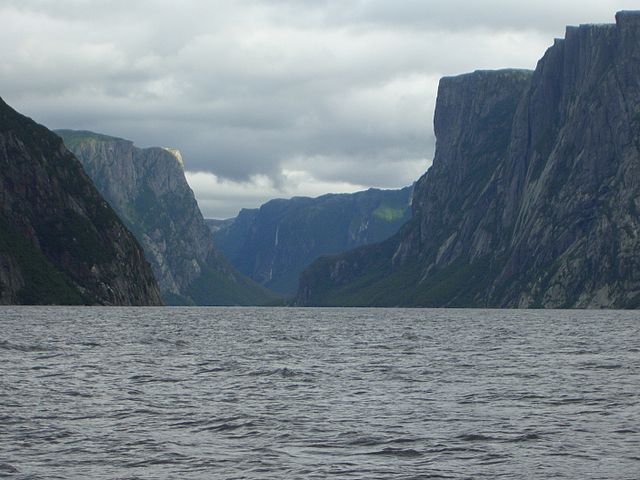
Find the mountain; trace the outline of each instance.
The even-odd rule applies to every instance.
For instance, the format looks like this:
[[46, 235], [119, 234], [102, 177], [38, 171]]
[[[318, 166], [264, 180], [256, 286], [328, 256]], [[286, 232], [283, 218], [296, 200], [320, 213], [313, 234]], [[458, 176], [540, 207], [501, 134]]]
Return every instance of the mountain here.
[[19, 114], [0, 99], [0, 304], [92, 304], [115, 305], [161, 305], [159, 290], [139, 245], [95, 188], [78, 161], [65, 147], [57, 135], [26, 117]]
[[434, 124], [437, 139], [436, 154], [432, 166], [415, 185], [411, 221], [389, 241], [316, 261], [303, 275], [296, 300], [301, 305], [397, 305], [420, 306], [585, 308], [638, 308], [640, 298], [640, 12], [618, 12], [615, 24], [568, 27], [565, 39], [555, 41], [532, 72], [510, 70], [474, 73], [440, 80]]
[[380, 241], [393, 235], [410, 217], [410, 199], [412, 187], [407, 187], [400, 190], [384, 190], [372, 189], [352, 194], [329, 194], [317, 198], [297, 197], [288, 200], [278, 199], [267, 202], [258, 209], [243, 209], [233, 221], [209, 221], [216, 245], [230, 260], [236, 268], [264, 286], [284, 295], [293, 296], [296, 292], [299, 275], [312, 261], [323, 255], [338, 253], [355, 247]]
[[227, 219], [205, 219], [205, 222], [209, 228], [211, 232], [215, 235], [215, 233], [224, 228], [226, 228], [233, 224], [236, 218], [229, 218]]
[[273, 302], [276, 296], [238, 272], [228, 262], [214, 247], [211, 233], [205, 223], [193, 193], [186, 180], [180, 152], [174, 149], [155, 147], [142, 149], [135, 147], [131, 141], [85, 131], [59, 130], [57, 132], [70, 150], [74, 152], [97, 187], [141, 244], [150, 263], [166, 303], [171, 304], [222, 305], [255, 305]]

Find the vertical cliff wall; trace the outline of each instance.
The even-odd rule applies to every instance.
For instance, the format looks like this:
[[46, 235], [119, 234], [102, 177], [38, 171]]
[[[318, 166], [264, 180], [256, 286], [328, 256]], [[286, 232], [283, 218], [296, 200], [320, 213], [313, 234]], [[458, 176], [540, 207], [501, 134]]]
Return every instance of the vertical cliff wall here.
[[74, 152], [97, 187], [140, 242], [151, 265], [166, 302], [172, 304], [229, 305], [264, 304], [274, 300], [275, 296], [240, 273], [215, 249], [211, 233], [205, 223], [193, 193], [186, 180], [180, 152], [174, 149], [155, 147], [142, 149], [135, 147], [131, 141], [83, 131], [59, 130], [59, 134], [69, 149]]
[[159, 291], [149, 266], [138, 243], [94, 187], [76, 158], [66, 149], [58, 136], [15, 111], [0, 99], [0, 303], [53, 304], [156, 305], [161, 303]]
[[532, 307], [637, 307], [640, 303], [640, 217], [640, 171], [640, 15], [636, 12], [620, 12], [615, 24], [568, 27], [565, 39], [555, 41], [531, 74], [513, 71], [481, 72], [441, 80], [434, 123], [438, 147], [432, 168], [420, 180], [414, 189], [413, 220], [387, 243], [315, 263], [302, 277], [297, 301], [302, 304], [341, 304]]

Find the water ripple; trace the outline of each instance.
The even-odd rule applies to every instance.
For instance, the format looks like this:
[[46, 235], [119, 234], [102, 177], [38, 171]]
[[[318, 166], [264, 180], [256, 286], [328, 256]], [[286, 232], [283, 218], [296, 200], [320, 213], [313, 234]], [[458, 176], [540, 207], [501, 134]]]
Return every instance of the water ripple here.
[[549, 479], [639, 479], [640, 352], [637, 345], [640, 315], [634, 312], [360, 309], [202, 308], [84, 308], [0, 307], [0, 478], [26, 479], [279, 479]]

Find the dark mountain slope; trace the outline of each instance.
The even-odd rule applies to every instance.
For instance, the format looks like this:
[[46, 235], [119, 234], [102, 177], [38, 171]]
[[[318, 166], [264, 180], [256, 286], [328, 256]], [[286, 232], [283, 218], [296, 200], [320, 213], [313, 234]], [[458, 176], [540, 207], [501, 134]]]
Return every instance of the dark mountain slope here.
[[137, 242], [97, 191], [77, 160], [64, 146], [59, 137], [42, 126], [19, 114], [0, 99], [0, 303], [53, 304], [156, 305], [161, 303], [157, 284]]

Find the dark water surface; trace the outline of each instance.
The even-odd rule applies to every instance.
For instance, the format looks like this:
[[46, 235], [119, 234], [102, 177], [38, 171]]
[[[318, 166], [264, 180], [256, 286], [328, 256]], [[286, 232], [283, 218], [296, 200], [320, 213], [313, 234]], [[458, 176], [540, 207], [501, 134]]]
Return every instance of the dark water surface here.
[[640, 479], [640, 312], [537, 311], [231, 308], [58, 308], [4, 307], [0, 309], [0, 477], [23, 479], [329, 479], [509, 478], [518, 479]]

